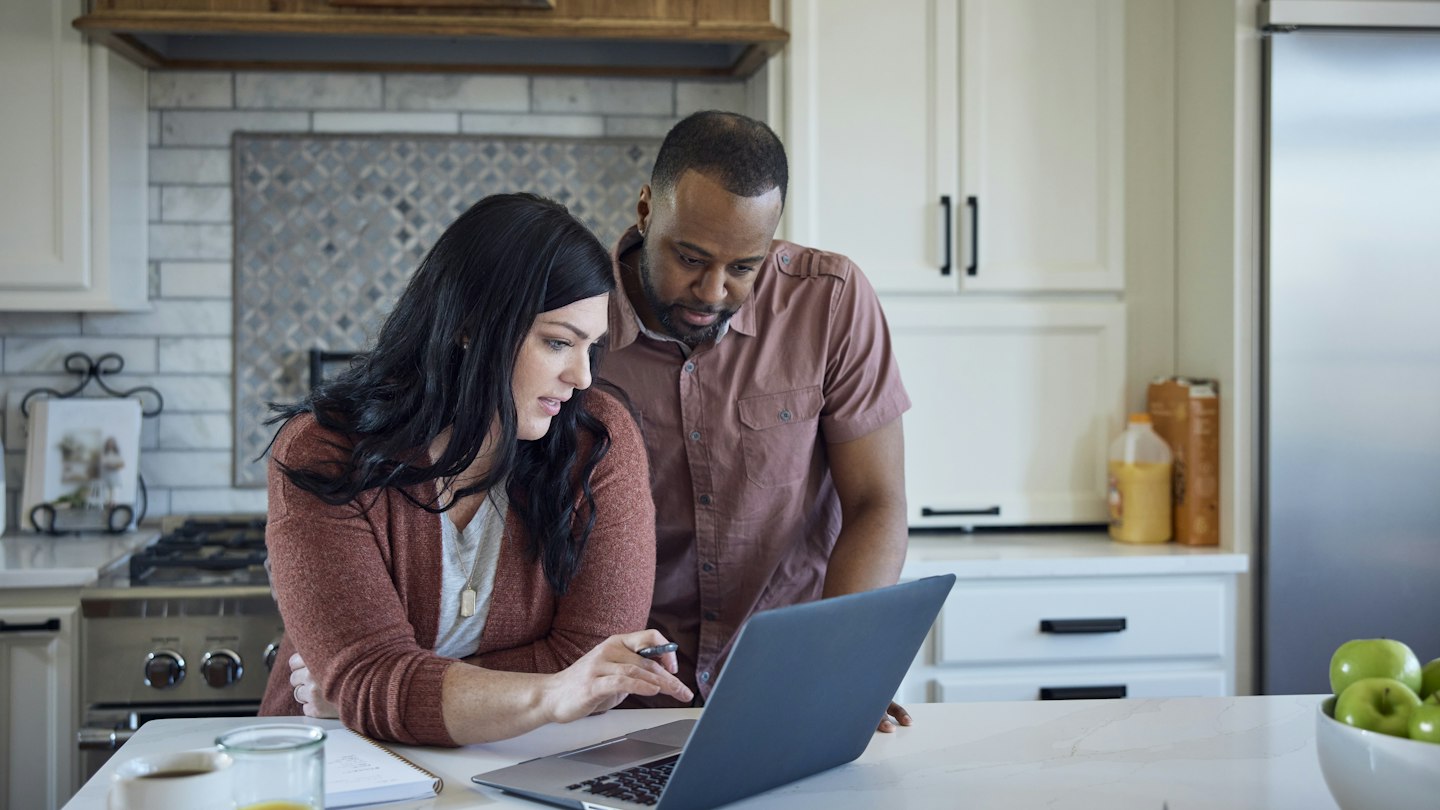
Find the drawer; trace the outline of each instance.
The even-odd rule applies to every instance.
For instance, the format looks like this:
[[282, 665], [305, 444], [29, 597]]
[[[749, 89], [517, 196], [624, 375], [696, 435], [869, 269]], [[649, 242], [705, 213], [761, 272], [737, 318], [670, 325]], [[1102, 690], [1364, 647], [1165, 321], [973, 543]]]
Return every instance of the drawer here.
[[1220, 668], [1168, 672], [1127, 672], [1122, 669], [1111, 672], [1068, 672], [1061, 670], [1016, 673], [1012, 670], [997, 671], [980, 677], [960, 676], [941, 676], [932, 681], [933, 692], [937, 702], [962, 702], [1052, 699], [1082, 699], [1123, 696], [1129, 698], [1216, 697], [1226, 695], [1226, 672]]
[[980, 664], [1225, 656], [1230, 620], [1227, 583], [1217, 579], [1200, 578], [1126, 579], [1122, 578], [1052, 579], [1039, 580], [958, 580], [938, 621], [936, 664]]

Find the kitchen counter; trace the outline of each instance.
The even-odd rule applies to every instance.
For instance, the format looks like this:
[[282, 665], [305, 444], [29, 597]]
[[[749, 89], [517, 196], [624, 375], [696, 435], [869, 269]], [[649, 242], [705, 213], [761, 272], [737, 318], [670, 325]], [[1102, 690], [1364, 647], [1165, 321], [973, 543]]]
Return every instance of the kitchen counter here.
[[7, 534], [0, 538], [0, 590], [21, 588], [82, 587], [94, 584], [109, 569], [126, 559], [128, 555], [159, 538], [158, 530], [143, 528], [123, 534], [81, 533], [55, 536], [25, 533]]
[[[964, 807], [968, 810], [1046, 808], [1113, 810], [1290, 810], [1336, 810], [1318, 766], [1314, 741], [1316, 707], [1323, 696], [1261, 697], [913, 705], [914, 727], [874, 736], [865, 753], [855, 762], [735, 804], [730, 807], [859, 810], [877, 807]], [[393, 748], [445, 779], [445, 787], [438, 799], [385, 805], [396, 810], [435, 810], [496, 805], [534, 810], [546, 806], [477, 787], [468, 778], [475, 773], [607, 739], [625, 732], [696, 715], [698, 709], [613, 711], [564, 726], [550, 726], [506, 742], [455, 749]], [[134, 756], [208, 746], [219, 733], [255, 719], [158, 720], [145, 725], [66, 806], [66, 810], [102, 810], [113, 768]], [[336, 721], [307, 721], [334, 728]]]
[[959, 578], [996, 578], [1074, 576], [1129, 576], [1191, 574], [1242, 573], [1248, 570], [1249, 556], [1212, 547], [1190, 547], [1173, 543], [1151, 544], [1129, 544], [1112, 541], [1104, 531], [967, 533], [958, 532], [913, 532], [901, 577], [906, 579], [954, 572]]

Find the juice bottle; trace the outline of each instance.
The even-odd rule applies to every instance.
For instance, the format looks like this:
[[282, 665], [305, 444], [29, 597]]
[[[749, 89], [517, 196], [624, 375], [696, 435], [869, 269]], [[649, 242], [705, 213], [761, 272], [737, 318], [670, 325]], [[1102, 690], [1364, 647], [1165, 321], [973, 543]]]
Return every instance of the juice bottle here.
[[1172, 454], [1170, 448], [1155, 432], [1148, 413], [1130, 414], [1126, 430], [1110, 444], [1108, 468], [1109, 533], [1114, 540], [1136, 543], [1155, 543], [1169, 541], [1172, 535]]

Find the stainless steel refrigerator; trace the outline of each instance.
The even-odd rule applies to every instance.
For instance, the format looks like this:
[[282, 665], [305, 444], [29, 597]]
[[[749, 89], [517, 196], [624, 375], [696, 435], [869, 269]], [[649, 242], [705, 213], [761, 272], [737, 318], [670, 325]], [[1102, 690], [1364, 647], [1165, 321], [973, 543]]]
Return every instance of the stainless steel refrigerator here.
[[1391, 637], [1410, 643], [1423, 662], [1440, 656], [1440, 32], [1399, 29], [1320, 31], [1304, 27], [1267, 38], [1267, 149], [1263, 294], [1260, 616], [1259, 689], [1268, 694], [1328, 692], [1328, 660], [1337, 645], [1352, 638]]

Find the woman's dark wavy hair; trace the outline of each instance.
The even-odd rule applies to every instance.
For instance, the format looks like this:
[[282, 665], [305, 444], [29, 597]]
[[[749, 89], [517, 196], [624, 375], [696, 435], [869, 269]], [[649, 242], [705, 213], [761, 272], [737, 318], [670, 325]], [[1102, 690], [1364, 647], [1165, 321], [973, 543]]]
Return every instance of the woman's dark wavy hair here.
[[[298, 403], [272, 406], [274, 424], [310, 412], [321, 426], [349, 437], [348, 458], [313, 469], [296, 469], [276, 461], [291, 482], [333, 506], [360, 501], [362, 494], [394, 488], [419, 507], [437, 514], [450, 508], [416, 496], [419, 485], [461, 474], [479, 454], [493, 419], [498, 418], [499, 440], [492, 467], [481, 480], [456, 492], [456, 497], [487, 491], [507, 480], [507, 493], [529, 536], [528, 554], [541, 562], [548, 583], [562, 595], [579, 566], [597, 514], [589, 479], [611, 444], [607, 429], [585, 407], [584, 391], [576, 390], [540, 440], [519, 443], [512, 381], [519, 350], [538, 314], [614, 290], [610, 256], [592, 233], [559, 203], [527, 193], [492, 195], [477, 202], [446, 229], [419, 266], [382, 327], [372, 349]], [[447, 426], [453, 428], [445, 451], [431, 464], [427, 450]], [[582, 459], [580, 431], [593, 438]], [[592, 378], [599, 358], [591, 353]]]

